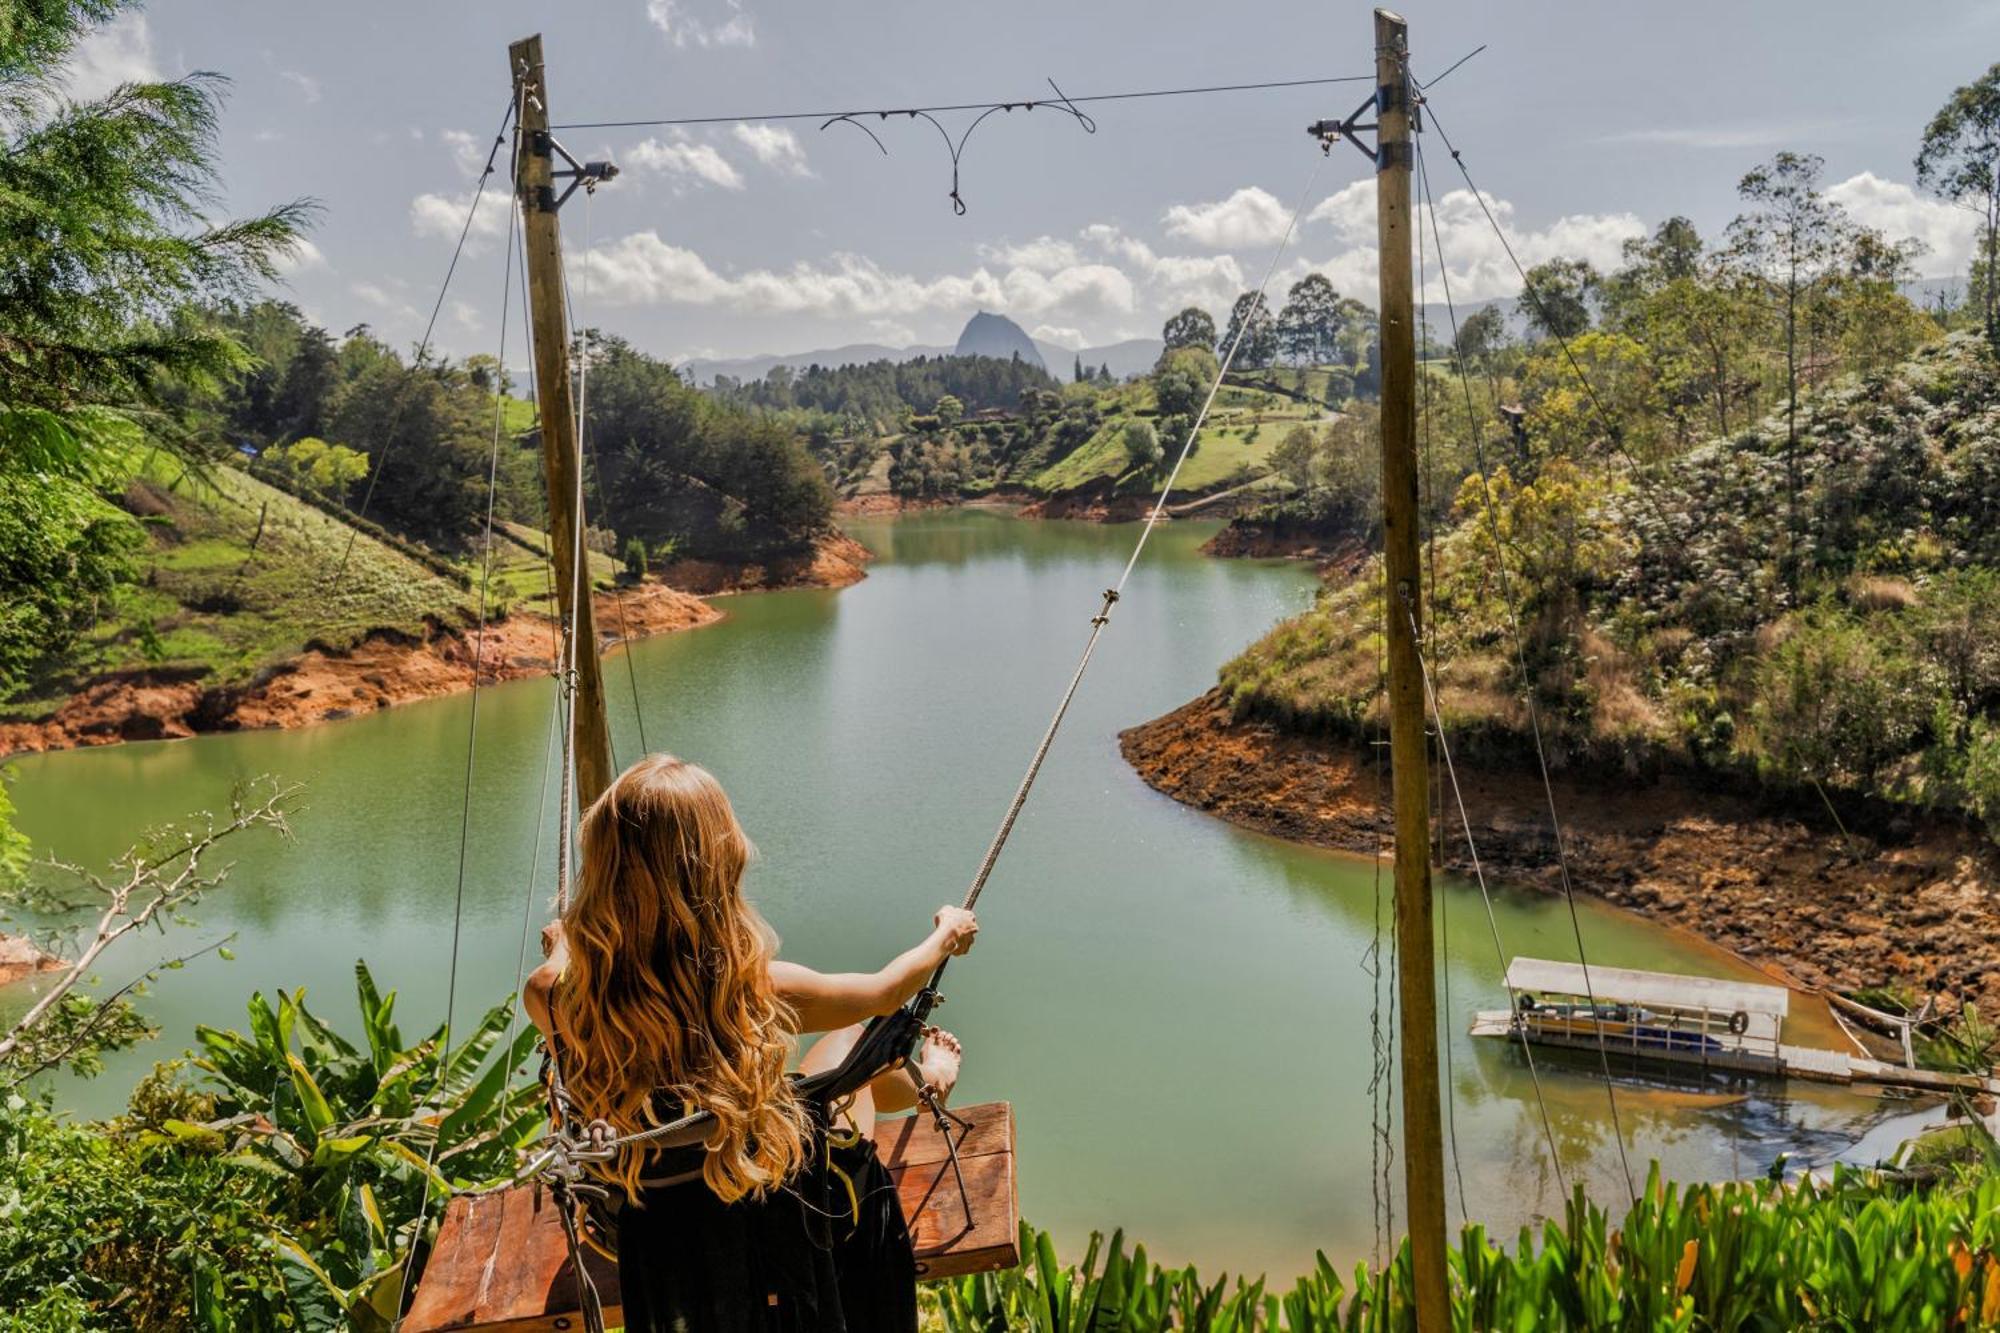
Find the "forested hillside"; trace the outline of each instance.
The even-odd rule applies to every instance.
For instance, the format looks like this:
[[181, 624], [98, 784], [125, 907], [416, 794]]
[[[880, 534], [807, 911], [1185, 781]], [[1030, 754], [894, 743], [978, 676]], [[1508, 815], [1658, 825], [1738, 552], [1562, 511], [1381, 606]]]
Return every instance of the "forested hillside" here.
[[[1720, 245], [1709, 246], [1680, 218], [1628, 247], [1626, 266], [1607, 276], [1567, 261], [1534, 271], [1521, 303], [1535, 339], [1511, 344], [1497, 316], [1460, 327], [1453, 360], [1432, 367], [1421, 396], [1429, 653], [1447, 728], [1468, 751], [1521, 756], [1531, 741], [1530, 699], [1558, 762], [1733, 773], [1787, 789], [1965, 811], [2000, 823], [2000, 375], [1987, 337], [1943, 328], [1978, 322], [1976, 305], [1940, 314], [1920, 311], [1898, 292], [1911, 255], [1849, 220], [1817, 190], [1817, 161], [1783, 155], [1744, 180], [1746, 211]], [[1222, 672], [1233, 706], [1302, 729], [1370, 735], [1379, 724], [1382, 593], [1378, 560], [1332, 583], [1312, 611], [1279, 627]], [[1279, 462], [1294, 492], [1264, 518], [1315, 517], [1365, 543], [1376, 521], [1374, 440], [1344, 423], [1289, 439]]]

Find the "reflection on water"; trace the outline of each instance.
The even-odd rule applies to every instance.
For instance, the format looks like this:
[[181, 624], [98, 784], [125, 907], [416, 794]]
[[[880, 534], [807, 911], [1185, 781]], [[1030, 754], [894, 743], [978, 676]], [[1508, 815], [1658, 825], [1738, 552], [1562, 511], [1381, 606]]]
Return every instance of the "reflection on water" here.
[[[1214, 525], [1174, 523], [1159, 531], [1137, 571], [1043, 778], [980, 907], [987, 927], [974, 958], [954, 968], [943, 1018], [967, 1042], [966, 1098], [1011, 1098], [1021, 1125], [1023, 1211], [1070, 1240], [1121, 1224], [1164, 1258], [1286, 1275], [1307, 1269], [1316, 1248], [1346, 1262], [1372, 1247], [1369, 1081], [1377, 877], [1371, 863], [1248, 835], [1152, 793], [1118, 757], [1117, 730], [1170, 709], [1209, 686], [1221, 661], [1312, 595], [1313, 579], [1296, 565], [1203, 559], [1196, 549]], [[634, 647], [647, 739], [710, 766], [725, 782], [762, 854], [750, 887], [800, 960], [830, 969], [872, 966], [922, 932], [935, 905], [959, 897], [1137, 530], [956, 511], [852, 526], [882, 557], [856, 588], [723, 598], [724, 622]], [[400, 990], [406, 1030], [443, 1011], [469, 702], [462, 696], [306, 731], [235, 735], [24, 759], [15, 766], [23, 825], [48, 849], [82, 861], [109, 856], [139, 827], [223, 798], [232, 782], [267, 772], [309, 784], [296, 843], [240, 844], [232, 883], [199, 909], [198, 938], [238, 932], [237, 963], [208, 958], [168, 976], [148, 1003], [164, 1037], [60, 1095], [81, 1111], [108, 1112], [146, 1066], [189, 1045], [195, 1022], [238, 1023], [249, 991], [305, 985], [320, 1012], [350, 1022], [354, 959]], [[1453, 1136], [1470, 1208], [1500, 1234], [1562, 1206], [1527, 1068], [1518, 1051], [1464, 1035], [1471, 1011], [1503, 1003], [1491, 935], [1477, 894], [1449, 879], [1440, 885]], [[547, 900], [548, 870], [531, 885], [529, 859], [553, 812], [538, 808], [552, 699], [546, 683], [525, 681], [483, 693], [466, 871], [461, 1012], [512, 988], [524, 902]], [[1654, 1156], [1682, 1180], [1756, 1174], [1782, 1153], [1853, 1143], [1883, 1109], [1835, 1088], [1757, 1086], [1731, 1090], [1621, 1091], [1619, 1108], [1636, 1173]], [[1611, 1201], [1624, 1191], [1602, 1084], [1591, 1067], [1538, 1060], [1564, 1173]], [[1583, 926], [1594, 962], [1727, 974], [1742, 969], [1696, 941], [1584, 903]], [[1506, 952], [1573, 958], [1568, 914], [1547, 897], [1500, 893], [1495, 904]], [[640, 742], [622, 662], [609, 663], [613, 734], [628, 759]], [[119, 981], [144, 958], [128, 950], [105, 967]]]

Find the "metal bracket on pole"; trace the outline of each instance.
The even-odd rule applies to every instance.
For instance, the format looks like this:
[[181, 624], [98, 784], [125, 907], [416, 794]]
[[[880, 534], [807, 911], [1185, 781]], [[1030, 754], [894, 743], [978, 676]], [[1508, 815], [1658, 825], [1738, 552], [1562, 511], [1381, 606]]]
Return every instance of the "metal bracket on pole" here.
[[551, 171], [552, 178], [569, 180], [569, 185], [559, 196], [555, 194], [553, 185], [542, 187], [536, 206], [546, 212], [556, 212], [580, 187], [592, 192], [600, 184], [617, 176], [620, 170], [615, 164], [605, 161], [578, 162], [549, 131], [535, 131], [531, 133], [530, 151], [544, 157], [557, 156], [568, 164], [567, 169]]
[[[1318, 121], [1306, 127], [1308, 134], [1320, 140], [1327, 152], [1335, 141], [1345, 140], [1374, 164], [1378, 171], [1391, 166], [1413, 166], [1413, 154], [1409, 145], [1392, 145], [1387, 151], [1368, 144], [1359, 136], [1378, 131], [1380, 114], [1387, 108], [1401, 109], [1406, 102], [1411, 115], [1412, 133], [1421, 132], [1421, 94], [1412, 95], [1409, 89], [1398, 89], [1391, 85], [1383, 85], [1344, 119]], [[1371, 111], [1376, 113], [1378, 120], [1363, 123], [1360, 118]]]

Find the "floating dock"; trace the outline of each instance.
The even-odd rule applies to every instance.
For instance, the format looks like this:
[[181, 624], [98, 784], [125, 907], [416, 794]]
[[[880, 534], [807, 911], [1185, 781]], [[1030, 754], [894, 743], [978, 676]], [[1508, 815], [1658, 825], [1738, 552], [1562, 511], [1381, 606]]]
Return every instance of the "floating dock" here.
[[1845, 1052], [1787, 1044], [1782, 1039], [1791, 993], [1780, 986], [1518, 957], [1509, 966], [1505, 981], [1514, 1003], [1512, 1009], [1474, 1013], [1471, 1035], [1682, 1066], [1844, 1084], [1864, 1082], [1939, 1093], [2000, 1091], [1993, 1078], [1912, 1068]]

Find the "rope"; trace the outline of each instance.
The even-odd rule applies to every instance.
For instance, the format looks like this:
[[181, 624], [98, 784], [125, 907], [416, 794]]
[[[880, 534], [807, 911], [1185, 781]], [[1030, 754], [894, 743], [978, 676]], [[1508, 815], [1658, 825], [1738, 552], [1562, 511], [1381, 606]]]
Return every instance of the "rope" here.
[[[1461, 152], [1453, 146], [1426, 95], [1423, 103], [1430, 126], [1436, 130], [1522, 283], [1524, 295], [1542, 317], [1545, 327], [1549, 326], [1546, 306], [1528, 276], [1506, 234], [1487, 203], [1487, 198], [1472, 179]], [[1575, 374], [1610, 445], [1636, 471], [1644, 466], [1625, 448], [1622, 435], [1577, 359], [1567, 337], [1551, 326], [1551, 332], [1571, 370]], [[1649, 504], [1665, 530], [1672, 531], [1674, 526], [1663, 508], [1650, 492], [1641, 490], [1637, 493]]]
[[[495, 401], [483, 535], [477, 630], [474, 643], [451, 938], [448, 964], [445, 1015], [437, 1075], [430, 1097], [438, 1099], [450, 1074], [455, 1005], [462, 936], [463, 906], [469, 848], [469, 832], [477, 749], [476, 744], [493, 556], [493, 539], [499, 454], [504, 422], [506, 397], [503, 377], [496, 372], [494, 387]], [[503, 273], [497, 366], [504, 368], [513, 273], [512, 231], [519, 223], [519, 209], [510, 209], [510, 234]], [[441, 1135], [434, 1132], [426, 1152], [419, 1208], [411, 1229], [412, 1252], [421, 1239], [431, 1196], [432, 1179]], [[400, 1279], [396, 1311], [402, 1310], [414, 1264], [405, 1262]]]
[[[1455, 1031], [1451, 1011], [1449, 905], [1440, 901], [1435, 912], [1438, 938], [1436, 975], [1440, 991], [1444, 1037], [1441, 1043], [1443, 1066], [1443, 1095], [1447, 1138], [1462, 1223], [1470, 1219], [1456, 1127], [1456, 1107], [1453, 1044]], [[1428, 582], [1427, 601], [1435, 606], [1437, 581], [1436, 481], [1432, 433], [1431, 377], [1427, 368], [1422, 371], [1420, 418], [1423, 426], [1421, 444], [1424, 498], [1418, 521], [1424, 530]], [[1442, 784], [1438, 781], [1442, 740], [1441, 719], [1433, 738], [1430, 786], [1436, 863], [1443, 865], [1445, 829]], [[1427, 305], [1427, 268], [1420, 227], [1417, 233], [1419, 348], [1427, 352], [1430, 345]], [[1421, 645], [1421, 632], [1412, 616], [1412, 644]]]
[[[1559, 876], [1585, 981], [1587, 998], [1595, 1011], [1596, 1004], [1567, 857], [1567, 841], [1555, 799], [1533, 682], [1529, 679], [1525, 646], [1507, 567], [1484, 447], [1484, 435], [1474, 417], [1470, 385], [1462, 356], [1457, 354], [1458, 324], [1425, 160], [1420, 144], [1414, 154], [1440, 267], [1441, 281], [1453, 334], [1454, 357], [1465, 398], [1486, 516], [1494, 551], [1495, 571], [1516, 660], [1524, 682], [1523, 696], [1529, 719], [1547, 806], [1556, 841]], [[1597, 1031], [1600, 1066], [1627, 1192], [1635, 1201], [1637, 1197], [1601, 1024]]]
[[[1080, 659], [997, 830], [978, 867], [962, 904], [968, 911], [976, 904], [1012, 831], [1078, 689], [1102, 633], [1155, 527], [1164, 513], [1168, 499], [1252, 321], [1246, 317], [1239, 325], [1161, 490], [1142, 527], [1131, 554], [1114, 585], [1105, 592]], [[1315, 186], [1325, 159], [1316, 158], [1306, 186], [1270, 259], [1256, 293], [1259, 306]], [[945, 967], [941, 962], [932, 979], [933, 988]]]
[[[590, 345], [593, 328], [577, 318], [574, 306], [570, 310], [571, 326], [578, 330], [583, 343], [579, 376], [578, 438], [587, 453], [595, 480], [600, 511], [609, 512], [605, 478], [594, 435], [588, 431], [588, 419], [585, 404], [591, 355]], [[618, 616], [619, 640], [626, 666], [641, 754], [650, 753], [635, 663], [632, 657], [628, 615], [624, 597], [618, 596], [612, 600]], [[590, 260], [594, 252], [594, 226], [593, 213], [596, 182], [592, 180], [585, 185], [584, 306], [589, 309], [593, 287], [593, 273]], [[565, 273], [564, 291], [566, 302], [569, 298], [569, 286]], [[613, 760], [616, 767], [615, 744]]]
[[[506, 144], [509, 126], [517, 120], [515, 98], [510, 92], [507, 107], [480, 175], [450, 260], [418, 346], [412, 369], [418, 372], [425, 364], [436, 325], [464, 249], [486, 186], [494, 171], [499, 149]], [[397, 396], [383, 440], [381, 453], [371, 464], [369, 481], [360, 506], [354, 512], [357, 519], [365, 517], [388, 458], [394, 447], [396, 431], [408, 402], [408, 390]], [[360, 529], [355, 526], [329, 587], [336, 589], [345, 575]]]
[[[1476, 882], [1482, 899], [1503, 981], [1506, 974], [1505, 950], [1499, 932], [1495, 913], [1452, 757], [1430, 667], [1418, 640], [1417, 656], [1440, 751], [1465, 838]], [[1524, 1027], [1521, 1031], [1521, 1044], [1530, 1072], [1541, 1122], [1561, 1195], [1567, 1199], [1569, 1193], [1542, 1086], [1530, 1043]], [[1413, 614], [1411, 618], [1413, 637], [1418, 633]], [[1511, 1009], [1514, 995], [1510, 987], [1508, 992]], [[1461, 1181], [1461, 1207], [1464, 1207]]]
[[1373, 82], [1373, 74], [1171, 88], [1074, 96], [1039, 97], [1030, 99], [1009, 99], [878, 109], [857, 109], [779, 112], [721, 116], [666, 117], [647, 119], [564, 122], [550, 126], [552, 130], [638, 128], [800, 120], [826, 121], [871, 116], [878, 118], [996, 109], [1004, 111], [1094, 103]]

